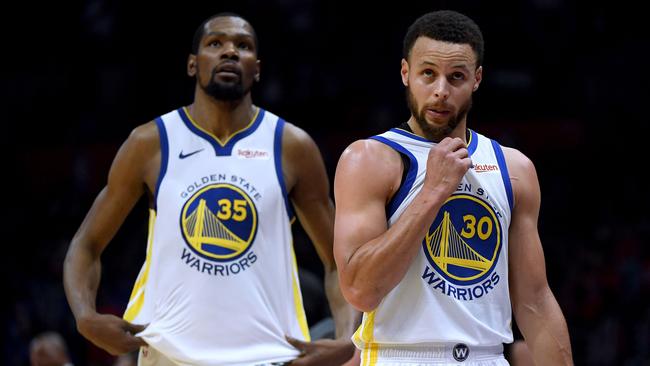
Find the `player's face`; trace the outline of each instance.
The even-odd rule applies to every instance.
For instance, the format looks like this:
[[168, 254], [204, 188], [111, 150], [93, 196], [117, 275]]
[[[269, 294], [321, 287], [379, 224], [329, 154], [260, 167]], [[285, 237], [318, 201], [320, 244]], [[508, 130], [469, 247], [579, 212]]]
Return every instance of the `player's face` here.
[[402, 80], [407, 89], [407, 99], [412, 115], [428, 139], [436, 142], [451, 134], [461, 122], [464, 129], [466, 117], [472, 102], [472, 94], [479, 86], [482, 76], [482, 67], [476, 68], [476, 56], [469, 44], [461, 44], [449, 43], [431, 39], [427, 37], [419, 37], [414, 44], [408, 60], [402, 60]]
[[205, 26], [205, 30], [198, 49], [197, 55], [191, 55], [188, 64], [188, 75], [195, 76], [200, 87], [209, 95], [218, 100], [231, 101], [239, 100], [250, 92], [253, 83], [259, 79], [260, 63], [257, 57], [257, 51], [253, 31], [250, 25], [243, 19], [236, 17], [218, 17], [208, 22]]

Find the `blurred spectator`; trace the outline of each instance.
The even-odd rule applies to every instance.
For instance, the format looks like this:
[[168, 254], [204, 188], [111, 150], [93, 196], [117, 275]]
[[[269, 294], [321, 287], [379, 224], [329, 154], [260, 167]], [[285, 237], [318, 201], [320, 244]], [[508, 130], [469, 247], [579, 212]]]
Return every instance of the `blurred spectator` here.
[[53, 332], [45, 332], [35, 337], [30, 344], [30, 362], [31, 366], [72, 366], [68, 353], [66, 344], [63, 338], [59, 333]]

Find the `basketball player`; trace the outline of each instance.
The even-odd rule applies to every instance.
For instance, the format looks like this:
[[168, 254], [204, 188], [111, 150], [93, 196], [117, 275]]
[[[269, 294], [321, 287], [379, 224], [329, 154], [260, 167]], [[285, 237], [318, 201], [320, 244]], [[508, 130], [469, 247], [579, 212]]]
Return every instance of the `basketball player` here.
[[335, 180], [336, 217], [334, 244], [342, 291], [348, 301], [364, 313], [363, 321], [352, 340], [362, 351], [362, 365], [426, 365], [435, 364], [505, 365], [502, 342], [512, 342], [511, 321], [511, 300], [515, 316], [538, 365], [570, 365], [572, 361], [568, 331], [561, 311], [547, 283], [542, 249], [537, 229], [541, 194], [533, 163], [519, 151], [504, 147], [467, 127], [467, 117], [472, 98], [482, 79], [483, 38], [478, 26], [466, 16], [449, 10], [425, 14], [412, 24], [405, 37], [401, 74], [412, 116], [407, 122], [380, 135], [352, 143], [340, 157]]
[[[196, 78], [195, 97], [193, 104], [167, 113], [135, 129], [118, 152], [110, 171], [107, 185], [100, 193], [71, 243], [65, 262], [65, 289], [79, 332], [96, 345], [113, 354], [121, 354], [140, 348], [139, 365], [266, 365], [290, 362], [294, 365], [340, 365], [352, 356], [355, 347], [349, 339], [354, 329], [354, 310], [348, 306], [340, 293], [332, 249], [334, 207], [328, 195], [328, 181], [318, 148], [304, 131], [252, 103], [250, 89], [260, 76], [260, 62], [257, 56], [258, 41], [254, 30], [248, 22], [236, 14], [222, 13], [207, 19], [197, 30], [187, 65], [188, 76]], [[134, 205], [144, 193], [150, 198], [149, 235], [145, 262], [137, 279], [123, 319], [95, 312], [95, 301], [101, 270], [100, 255]], [[291, 233], [292, 206], [315, 246], [326, 269], [326, 289], [336, 323], [338, 339], [309, 342], [309, 335], [299, 287]]]

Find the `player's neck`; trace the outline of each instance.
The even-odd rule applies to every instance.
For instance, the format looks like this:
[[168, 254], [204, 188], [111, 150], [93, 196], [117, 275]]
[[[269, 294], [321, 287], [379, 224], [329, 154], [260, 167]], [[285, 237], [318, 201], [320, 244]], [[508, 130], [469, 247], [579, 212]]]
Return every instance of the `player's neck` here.
[[[467, 144], [467, 136], [466, 119], [459, 122], [455, 129], [451, 131], [451, 133], [439, 139], [440, 141], [445, 137], [458, 138], [462, 139]], [[413, 116], [407, 121], [407, 122], [413, 133], [427, 139], [431, 139], [431, 137], [426, 135]], [[431, 140], [435, 142], [440, 142], [438, 141]]]
[[234, 101], [220, 101], [210, 97], [204, 98], [199, 97], [187, 108], [193, 120], [201, 127], [211, 133], [219, 139], [223, 141], [233, 134], [247, 126], [251, 122], [257, 111], [257, 107], [253, 106], [250, 92], [240, 100]]

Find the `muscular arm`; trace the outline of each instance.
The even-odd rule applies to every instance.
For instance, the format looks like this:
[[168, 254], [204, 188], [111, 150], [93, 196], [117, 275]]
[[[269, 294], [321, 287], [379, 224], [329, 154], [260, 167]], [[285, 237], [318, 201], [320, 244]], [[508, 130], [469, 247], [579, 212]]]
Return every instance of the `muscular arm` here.
[[345, 300], [342, 295], [339, 286], [337, 270], [333, 255], [334, 206], [329, 195], [329, 183], [322, 158], [316, 145], [307, 133], [293, 125], [286, 123], [283, 138], [283, 163], [289, 195], [301, 224], [310, 238], [324, 266], [324, 284], [326, 293], [336, 326], [336, 337], [348, 340], [354, 332], [359, 322], [360, 316]]
[[541, 197], [537, 176], [532, 162], [517, 150], [504, 148], [505, 155], [515, 198], [515, 203], [509, 233], [509, 276], [511, 296], [515, 318], [537, 365], [573, 365], [569, 336], [566, 323], [561, 310], [547, 283], [544, 256], [537, 226]]
[[64, 285], [67, 298], [76, 320], [79, 332], [95, 344], [114, 354], [123, 353], [136, 348], [142, 343], [139, 339], [121, 334], [106, 334], [105, 330], [124, 333], [128, 332], [133, 333], [141, 329], [107, 315], [97, 314], [95, 306], [96, 295], [101, 275], [101, 254], [135, 204], [148, 187], [153, 187], [157, 176], [160, 157], [160, 151], [157, 128], [152, 122], [134, 130], [118, 152], [111, 167], [106, 187], [101, 191], [71, 242], [64, 263]]
[[356, 141], [341, 156], [337, 170], [335, 181], [336, 214], [334, 252], [339, 269], [343, 294], [350, 303], [358, 309], [366, 312], [374, 310], [382, 300], [402, 279], [419, 249], [428, 227], [434, 219], [443, 203], [456, 188], [460, 180], [471, 164], [465, 144], [459, 139], [448, 138], [432, 148], [429, 154], [425, 181], [421, 190], [396, 222], [388, 229], [385, 208], [388, 201], [399, 187], [402, 170], [399, 154], [378, 141]]

